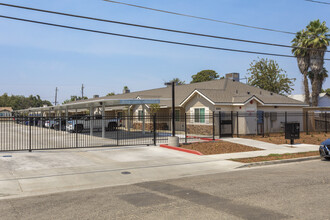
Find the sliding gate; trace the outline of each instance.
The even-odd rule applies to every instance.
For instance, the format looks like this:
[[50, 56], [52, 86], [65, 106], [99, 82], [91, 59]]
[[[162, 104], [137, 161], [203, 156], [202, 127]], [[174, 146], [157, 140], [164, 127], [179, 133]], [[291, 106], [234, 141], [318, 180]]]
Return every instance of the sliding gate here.
[[170, 120], [169, 117], [162, 119], [157, 119], [153, 116], [142, 116], [108, 117], [77, 116], [61, 117], [44, 117], [29, 116], [25, 117], [0, 117], [0, 151], [40, 150], [51, 149], [80, 148], [117, 146], [142, 145], [153, 145], [161, 143], [167, 143], [168, 136], [170, 136], [171, 132], [167, 125]]

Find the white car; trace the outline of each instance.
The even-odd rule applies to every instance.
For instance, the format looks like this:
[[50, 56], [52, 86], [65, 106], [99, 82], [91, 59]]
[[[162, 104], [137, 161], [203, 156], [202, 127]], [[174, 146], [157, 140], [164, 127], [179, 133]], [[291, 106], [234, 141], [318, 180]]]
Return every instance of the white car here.
[[55, 121], [56, 120], [46, 120], [45, 122], [45, 126], [46, 128], [50, 128], [54, 129]]
[[[92, 120], [90, 116], [85, 116], [81, 118], [69, 120], [66, 124], [66, 130], [70, 132], [77, 132], [79, 133], [86, 129], [90, 129], [91, 127], [94, 129], [102, 129], [102, 116], [95, 116]], [[113, 118], [111, 119], [104, 119], [104, 126], [106, 130], [111, 131], [115, 131], [118, 127], [122, 126], [122, 119]]]

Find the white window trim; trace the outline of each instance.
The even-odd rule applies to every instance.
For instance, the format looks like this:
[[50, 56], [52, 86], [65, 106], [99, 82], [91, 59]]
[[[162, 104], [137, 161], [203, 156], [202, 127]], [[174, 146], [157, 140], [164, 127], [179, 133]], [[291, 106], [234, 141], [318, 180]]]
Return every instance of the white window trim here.
[[[188, 124], [201, 125], [205, 125], [209, 124], [209, 123], [206, 117], [207, 113], [205, 112], [209, 112], [209, 107], [203, 106], [205, 107], [191, 107], [190, 109], [194, 110], [193, 111], [193, 115], [191, 116], [193, 121], [193, 122], [188, 123]], [[204, 122], [195, 122], [195, 109], [204, 109]]]

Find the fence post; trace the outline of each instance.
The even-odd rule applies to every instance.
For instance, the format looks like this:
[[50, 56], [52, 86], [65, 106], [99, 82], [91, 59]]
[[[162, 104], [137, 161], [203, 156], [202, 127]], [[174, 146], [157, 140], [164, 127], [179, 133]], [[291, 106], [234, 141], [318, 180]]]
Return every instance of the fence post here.
[[308, 127], [309, 122], [308, 117], [308, 112], [306, 112], [306, 134], [308, 135], [309, 134]]
[[184, 121], [185, 133], [185, 142], [187, 145], [187, 113], [185, 113]]
[[214, 116], [215, 112], [213, 110], [212, 115], [212, 138], [214, 142], [215, 138], [215, 120], [214, 122], [215, 118]]
[[116, 119], [116, 125], [115, 130], [116, 128], [116, 134], [117, 146], [119, 146], [119, 131], [118, 126], [119, 128], [119, 119], [117, 114]]
[[221, 137], [221, 111], [219, 111], [219, 140]]
[[326, 134], [328, 130], [327, 125], [328, 124], [327, 119], [327, 112], [325, 112], [325, 132]]
[[237, 111], [236, 119], [237, 121], [237, 137], [239, 137], [239, 114], [238, 116], [239, 112]]
[[221, 138], [221, 113], [219, 110], [219, 138]]
[[234, 130], [233, 129], [233, 111], [231, 111], [231, 136], [233, 137]]
[[76, 148], [78, 148], [78, 131], [77, 118], [77, 114], [75, 117], [75, 126], [76, 140]]
[[262, 136], [265, 137], [265, 115], [263, 111], [262, 113], [262, 120], [263, 124], [262, 125], [262, 129], [263, 131]]
[[32, 131], [31, 133], [32, 128], [31, 117], [29, 117], [29, 152], [32, 152]]
[[156, 120], [156, 114], [154, 114], [153, 117], [153, 135], [154, 141], [154, 145], [155, 147], [157, 143], [156, 142], [156, 130], [157, 132], [156, 125], [157, 125]]

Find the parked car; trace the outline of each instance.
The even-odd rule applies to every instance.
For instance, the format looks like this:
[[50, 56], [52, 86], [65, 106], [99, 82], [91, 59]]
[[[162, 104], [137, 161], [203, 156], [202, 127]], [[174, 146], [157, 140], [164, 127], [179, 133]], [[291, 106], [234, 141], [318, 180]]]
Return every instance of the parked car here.
[[47, 119], [45, 122], [45, 127], [48, 128], [54, 129], [54, 127], [55, 123], [56, 123], [54, 119]]
[[[90, 129], [92, 124], [93, 129], [102, 129], [102, 116], [95, 116], [91, 120], [91, 116], [85, 116], [78, 119], [69, 120], [66, 125], [66, 130], [70, 132], [81, 132], [86, 129]], [[110, 119], [104, 119], [104, 121], [105, 129], [109, 131], [115, 131], [120, 125], [121, 127], [122, 119], [112, 118]]]
[[65, 131], [66, 129], [66, 120], [62, 118], [59, 118], [55, 119], [54, 129], [57, 130]]
[[330, 139], [327, 139], [327, 140], [321, 143], [319, 150], [321, 158], [328, 160], [330, 160]]

